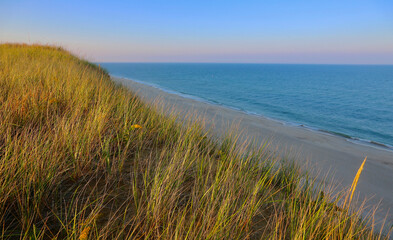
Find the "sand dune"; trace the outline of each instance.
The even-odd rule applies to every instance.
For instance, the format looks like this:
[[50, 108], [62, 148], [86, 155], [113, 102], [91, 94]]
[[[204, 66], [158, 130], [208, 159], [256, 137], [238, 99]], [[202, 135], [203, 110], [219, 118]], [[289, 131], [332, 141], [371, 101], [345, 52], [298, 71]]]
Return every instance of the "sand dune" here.
[[356, 191], [359, 195], [359, 199], [368, 199], [367, 205], [375, 206], [379, 204], [378, 211], [375, 216], [377, 221], [381, 221], [386, 217], [387, 221], [385, 225], [389, 227], [393, 225], [393, 152], [377, 147], [357, 144], [349, 141], [345, 138], [320, 132], [312, 131], [306, 128], [286, 125], [280, 122], [257, 116], [246, 114], [242, 112], [223, 107], [202, 102], [168, 93], [156, 88], [126, 79], [113, 77], [115, 81], [128, 87], [147, 101], [153, 101], [159, 96], [167, 106], [172, 106], [180, 112], [191, 112], [204, 116], [209, 124], [217, 134], [223, 133], [227, 127], [234, 123], [239, 123], [240, 129], [243, 133], [243, 137], [253, 138], [258, 142], [269, 141], [269, 149], [278, 150], [281, 154], [285, 154], [293, 158], [316, 176], [319, 181], [326, 179], [326, 183], [339, 189], [350, 186], [356, 173], [364, 158], [368, 157]]

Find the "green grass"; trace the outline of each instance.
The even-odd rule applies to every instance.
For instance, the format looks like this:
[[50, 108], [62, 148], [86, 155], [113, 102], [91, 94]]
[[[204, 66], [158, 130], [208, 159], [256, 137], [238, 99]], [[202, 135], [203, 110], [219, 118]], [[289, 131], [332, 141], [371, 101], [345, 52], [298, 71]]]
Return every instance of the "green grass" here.
[[361, 220], [346, 201], [345, 208], [336, 207], [337, 203], [348, 198], [349, 191], [336, 196], [330, 196], [325, 189], [299, 170], [297, 166], [289, 161], [282, 161], [263, 147], [254, 147], [249, 144], [239, 144], [235, 130], [224, 139], [214, 140], [203, 127], [203, 118], [181, 123], [180, 118], [164, 116], [154, 107], [144, 103], [130, 91], [113, 83], [106, 71], [93, 64], [81, 60], [60, 48], [32, 45], [1, 44], [0, 52], [0, 236], [5, 239], [230, 239], [377, 239], [387, 237], [378, 235], [370, 220]]

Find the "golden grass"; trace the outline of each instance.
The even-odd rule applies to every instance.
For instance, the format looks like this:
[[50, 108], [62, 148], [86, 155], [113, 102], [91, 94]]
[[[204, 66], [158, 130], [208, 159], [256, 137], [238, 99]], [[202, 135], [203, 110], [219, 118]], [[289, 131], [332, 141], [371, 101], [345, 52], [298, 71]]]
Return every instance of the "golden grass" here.
[[210, 137], [202, 126], [203, 120], [179, 123], [179, 117], [163, 117], [154, 108], [143, 103], [131, 92], [113, 83], [105, 70], [73, 56], [62, 49], [48, 46], [4, 44], [0, 47], [0, 207], [1, 237], [5, 239], [225, 239], [378, 239], [388, 237], [373, 233], [373, 223], [362, 219], [347, 206], [340, 208], [335, 205], [349, 195], [350, 203], [357, 183], [347, 195], [331, 196], [311, 178], [301, 173], [295, 164], [277, 158], [263, 147], [256, 148], [248, 144], [236, 144], [236, 133], [218, 141]]
[[358, 182], [359, 179], [362, 171], [363, 171], [364, 165], [367, 159], [367, 157], [366, 157], [359, 168], [355, 177], [349, 190], [350, 191], [349, 198], [348, 197], [344, 204], [344, 208], [346, 205], [350, 205], [351, 201], [352, 203], [353, 196], [357, 186]]

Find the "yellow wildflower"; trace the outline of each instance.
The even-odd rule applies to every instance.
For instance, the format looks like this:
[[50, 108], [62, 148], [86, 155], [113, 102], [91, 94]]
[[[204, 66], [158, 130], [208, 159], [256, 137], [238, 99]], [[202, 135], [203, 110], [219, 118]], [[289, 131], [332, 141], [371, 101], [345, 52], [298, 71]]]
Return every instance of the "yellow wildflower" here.
[[82, 232], [79, 237], [79, 240], [86, 240], [90, 231], [91, 227], [89, 226], [90, 227], [86, 227]]
[[142, 126], [138, 124], [135, 124], [131, 126], [131, 128], [132, 130], [137, 129], [141, 129], [142, 127]]

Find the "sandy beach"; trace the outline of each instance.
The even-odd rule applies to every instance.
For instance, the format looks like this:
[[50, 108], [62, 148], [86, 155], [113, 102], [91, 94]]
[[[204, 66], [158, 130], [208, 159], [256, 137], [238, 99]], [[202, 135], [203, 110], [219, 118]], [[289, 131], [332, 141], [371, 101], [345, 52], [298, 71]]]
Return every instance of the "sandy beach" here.
[[379, 205], [378, 211], [375, 216], [378, 222], [386, 218], [385, 226], [393, 226], [393, 152], [381, 148], [354, 143], [343, 137], [332, 135], [317, 131], [313, 131], [303, 127], [292, 126], [276, 121], [220, 106], [198, 101], [163, 91], [154, 87], [122, 78], [113, 77], [114, 81], [125, 85], [148, 102], [159, 98], [168, 106], [174, 107], [178, 111], [184, 113], [190, 112], [203, 116], [216, 133], [221, 133], [232, 124], [239, 123], [240, 129], [245, 137], [252, 138], [261, 143], [268, 140], [270, 149], [275, 150], [292, 157], [302, 166], [309, 170], [316, 176], [318, 181], [323, 181], [327, 179], [327, 183], [339, 189], [350, 187], [357, 170], [366, 156], [368, 160], [365, 165], [356, 191], [359, 195], [359, 199], [367, 199], [367, 205], [375, 206]]

